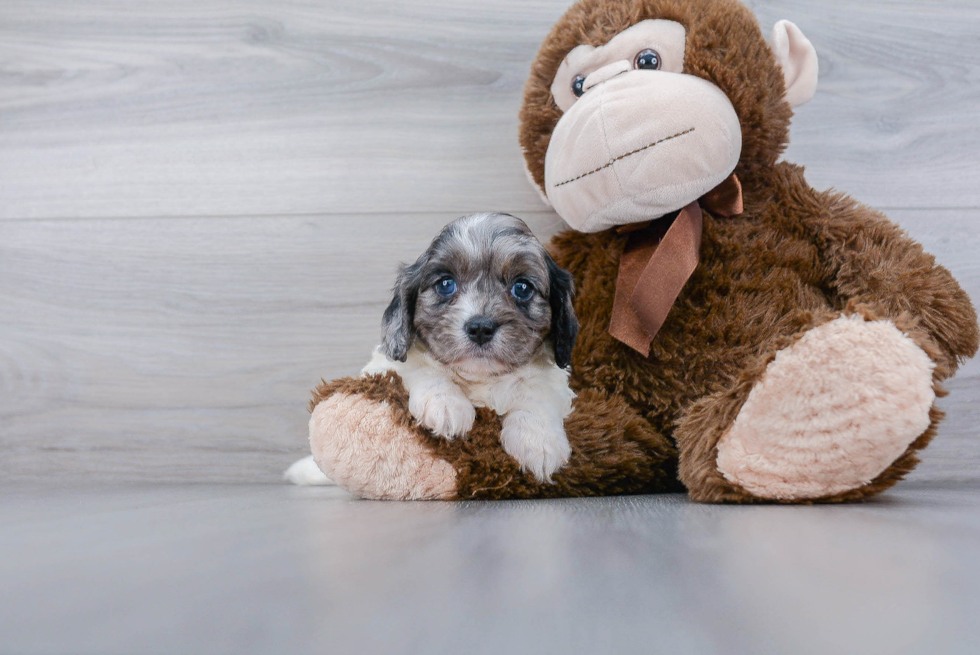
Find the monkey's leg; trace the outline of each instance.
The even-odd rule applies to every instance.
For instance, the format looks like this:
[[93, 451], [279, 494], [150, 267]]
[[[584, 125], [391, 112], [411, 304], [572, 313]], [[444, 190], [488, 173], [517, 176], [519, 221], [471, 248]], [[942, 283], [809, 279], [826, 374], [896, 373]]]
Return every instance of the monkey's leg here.
[[872, 496], [898, 482], [918, 461], [915, 452], [929, 443], [942, 416], [933, 401], [942, 391], [934, 377], [936, 347], [928, 336], [911, 325], [897, 326], [892, 320], [878, 320], [868, 312], [836, 317], [799, 334], [792, 343], [750, 364], [731, 388], [699, 400], [685, 412], [675, 432], [680, 456], [679, 472], [693, 499], [708, 502], [741, 502], [766, 501], [793, 502], [854, 500]]
[[451, 441], [435, 438], [418, 425], [407, 410], [407, 395], [397, 375], [345, 379], [322, 385], [316, 390], [310, 426], [311, 449], [319, 467], [337, 483], [358, 496], [382, 499], [492, 499], [608, 495], [682, 490], [676, 479], [676, 451], [668, 440], [656, 432], [621, 399], [588, 389], [580, 393], [564, 426], [573, 451], [569, 462], [556, 472], [550, 485], [520, 471], [519, 463], [500, 447], [500, 419], [487, 409], [480, 409], [473, 430], [464, 438]]

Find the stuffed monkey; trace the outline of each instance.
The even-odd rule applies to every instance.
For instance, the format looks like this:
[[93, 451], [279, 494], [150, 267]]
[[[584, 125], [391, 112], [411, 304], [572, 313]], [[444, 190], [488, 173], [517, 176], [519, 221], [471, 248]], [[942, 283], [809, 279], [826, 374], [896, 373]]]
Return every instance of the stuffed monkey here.
[[794, 24], [782, 20], [767, 42], [751, 12], [735, 0], [582, 0], [571, 7], [545, 40], [532, 66], [521, 111], [520, 140], [531, 180], [571, 228], [554, 239], [551, 253], [576, 281], [575, 309], [582, 327], [572, 358], [572, 385], [578, 396], [566, 426], [573, 457], [546, 485], [523, 473], [499, 446], [500, 418], [482, 409], [468, 438], [451, 442], [430, 435], [408, 414], [406, 393], [396, 375], [350, 378], [322, 384], [314, 392], [310, 430], [312, 452], [321, 469], [354, 494], [375, 498], [519, 498], [687, 491], [694, 500], [709, 502], [832, 502], [868, 498], [895, 484], [914, 467], [942, 417], [934, 402], [943, 393], [940, 383], [979, 348], [977, 318], [969, 298], [945, 268], [884, 216], [839, 193], [814, 191], [798, 166], [778, 160], [787, 143], [792, 109], [812, 98], [818, 79], [814, 47]]

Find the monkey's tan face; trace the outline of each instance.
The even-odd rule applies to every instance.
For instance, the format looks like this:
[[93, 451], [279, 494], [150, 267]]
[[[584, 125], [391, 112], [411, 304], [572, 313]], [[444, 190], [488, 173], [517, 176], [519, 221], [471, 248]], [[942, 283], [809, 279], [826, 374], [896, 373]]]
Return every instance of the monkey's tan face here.
[[726, 179], [736, 167], [741, 151], [741, 128], [736, 112], [725, 93], [707, 80], [683, 73], [686, 30], [680, 23], [666, 20], [645, 20], [623, 31], [601, 48], [581, 45], [570, 51], [562, 63], [550, 90], [563, 114], [552, 134], [545, 161], [545, 190], [556, 211], [576, 230], [593, 233], [615, 226], [654, 219], [690, 204]]

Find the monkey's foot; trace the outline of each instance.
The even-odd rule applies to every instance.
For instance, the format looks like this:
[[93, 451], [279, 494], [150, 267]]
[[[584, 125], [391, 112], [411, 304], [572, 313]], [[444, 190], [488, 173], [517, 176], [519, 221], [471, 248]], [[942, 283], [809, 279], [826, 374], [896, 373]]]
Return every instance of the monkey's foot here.
[[310, 419], [310, 443], [314, 459], [321, 470], [334, 481], [352, 493], [365, 498], [386, 499], [450, 499], [456, 496], [457, 488], [456, 473], [449, 463], [434, 456], [411, 427], [398, 420], [389, 404], [370, 399], [361, 394], [336, 393], [317, 404]]
[[779, 352], [752, 390], [734, 422], [718, 443], [717, 467], [726, 479], [761, 498], [787, 500], [826, 497], [868, 484], [893, 463], [930, 424], [930, 409], [935, 398], [932, 381], [933, 362], [916, 344], [889, 321], [865, 321], [860, 316], [841, 317], [809, 331], [795, 344]]

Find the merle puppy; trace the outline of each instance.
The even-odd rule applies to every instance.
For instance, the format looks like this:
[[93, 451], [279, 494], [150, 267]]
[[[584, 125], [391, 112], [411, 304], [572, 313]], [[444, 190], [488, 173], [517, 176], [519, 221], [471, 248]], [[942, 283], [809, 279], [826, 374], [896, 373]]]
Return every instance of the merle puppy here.
[[566, 369], [579, 327], [571, 303], [573, 288], [571, 275], [558, 266], [522, 220], [506, 214], [483, 213], [463, 217], [447, 225], [415, 263], [401, 268], [390, 304], [383, 316], [383, 341], [362, 373], [373, 374], [394, 371], [401, 377], [409, 394], [409, 410], [419, 423], [441, 437], [449, 439], [464, 437], [474, 424], [476, 406], [487, 406], [502, 417], [501, 441], [503, 448], [540, 481], [551, 481], [551, 476], [568, 461], [571, 451], [562, 422], [570, 412], [574, 393], [569, 389]]

